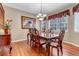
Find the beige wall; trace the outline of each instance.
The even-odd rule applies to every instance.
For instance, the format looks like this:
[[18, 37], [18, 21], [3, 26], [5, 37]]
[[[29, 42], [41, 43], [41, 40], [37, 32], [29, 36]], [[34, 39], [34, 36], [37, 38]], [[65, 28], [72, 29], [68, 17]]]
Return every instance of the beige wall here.
[[[5, 20], [11, 17], [13, 20], [11, 28], [12, 37], [12, 41], [17, 40], [27, 39], [26, 35], [27, 35], [28, 30], [26, 29], [21, 29], [21, 17], [22, 15], [27, 16], [29, 16], [34, 17], [34, 16], [26, 12], [25, 12], [15, 9], [4, 6], [5, 12]], [[66, 8], [62, 10], [58, 10], [55, 12], [51, 14], [54, 14], [60, 12], [67, 9], [70, 9], [70, 14], [68, 22], [68, 32], [66, 32], [64, 39], [64, 41], [70, 42], [75, 44], [79, 45], [79, 33], [74, 32], [74, 16], [72, 12], [72, 8], [73, 6], [77, 5], [75, 4], [71, 7], [67, 8]], [[40, 25], [38, 20], [37, 19], [36, 28], [40, 29]]]
[[79, 32], [75, 32], [74, 27], [75, 26], [74, 22], [75, 18], [74, 20], [74, 14], [72, 12], [72, 6], [70, 9], [70, 14], [71, 12], [70, 16], [71, 15], [68, 23], [69, 27], [68, 26], [69, 32], [68, 30], [69, 35], [68, 39], [69, 37], [68, 41], [73, 43], [79, 45]]
[[21, 16], [23, 16], [34, 17], [32, 14], [22, 11], [12, 8], [5, 6], [3, 6], [5, 11], [5, 20], [9, 18], [12, 18], [13, 22], [12, 20], [11, 31], [11, 33], [12, 41], [19, 40], [27, 39], [27, 34], [28, 30], [26, 29], [21, 29]]

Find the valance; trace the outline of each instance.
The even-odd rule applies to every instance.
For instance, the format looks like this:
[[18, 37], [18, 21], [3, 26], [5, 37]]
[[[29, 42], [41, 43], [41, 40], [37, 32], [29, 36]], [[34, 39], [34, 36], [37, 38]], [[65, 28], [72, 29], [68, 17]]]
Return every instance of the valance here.
[[74, 7], [73, 8], [73, 12], [79, 12], [79, 4], [78, 4]]
[[66, 10], [57, 14], [52, 15], [48, 16], [48, 19], [54, 18], [53, 19], [57, 18], [61, 18], [63, 16], [70, 15], [69, 9], [67, 10]]

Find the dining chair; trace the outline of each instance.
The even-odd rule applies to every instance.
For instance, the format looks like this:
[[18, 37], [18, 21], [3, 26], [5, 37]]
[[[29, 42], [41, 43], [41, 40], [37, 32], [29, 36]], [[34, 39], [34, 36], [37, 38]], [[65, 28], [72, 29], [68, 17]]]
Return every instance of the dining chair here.
[[59, 57], [59, 48], [63, 56], [63, 54], [62, 45], [65, 32], [63, 29], [61, 32], [60, 30], [59, 36], [52, 38], [52, 41], [50, 45], [52, 49], [51, 49], [52, 51], [54, 47], [55, 48], [57, 49], [57, 54]]
[[29, 46], [33, 46], [34, 42], [33, 35], [32, 36], [33, 32], [33, 28], [30, 28], [29, 31], [29, 33], [27, 33], [27, 42], [31, 45]]
[[37, 47], [39, 52], [40, 52], [42, 47], [45, 43], [45, 41], [41, 40], [39, 37], [39, 35], [35, 35], [33, 36], [35, 40], [35, 47]]
[[37, 47], [40, 53], [41, 48], [45, 43], [47, 41], [45, 41], [38, 37], [40, 36], [40, 35], [38, 30], [36, 29], [34, 30], [36, 31], [33, 35], [34, 40], [35, 44], [35, 47]]
[[30, 43], [30, 46], [35, 46], [35, 39], [33, 35], [34, 33], [34, 35], [38, 35], [39, 33], [39, 31], [35, 28], [31, 28], [30, 27], [29, 32], [27, 35], [28, 42]]
[[29, 29], [29, 32], [27, 34], [27, 41], [31, 41], [30, 40], [31, 29]]

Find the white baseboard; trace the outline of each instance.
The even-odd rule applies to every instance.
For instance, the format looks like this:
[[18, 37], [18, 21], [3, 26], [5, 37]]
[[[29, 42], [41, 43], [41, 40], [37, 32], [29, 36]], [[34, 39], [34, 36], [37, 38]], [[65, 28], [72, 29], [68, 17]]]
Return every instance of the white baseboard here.
[[77, 47], [79, 47], [79, 45], [76, 44], [71, 42], [65, 41], [63, 42], [73, 45]]
[[11, 41], [12, 42], [18, 42], [26, 40], [27, 39], [23, 39], [19, 40]]

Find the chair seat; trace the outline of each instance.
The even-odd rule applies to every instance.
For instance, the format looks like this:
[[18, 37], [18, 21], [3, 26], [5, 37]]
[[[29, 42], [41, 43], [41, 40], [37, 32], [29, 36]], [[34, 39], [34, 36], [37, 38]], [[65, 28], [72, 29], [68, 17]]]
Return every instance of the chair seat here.
[[55, 47], [59, 44], [57, 42], [53, 42], [49, 45], [51, 46], [55, 46]]
[[[40, 45], [42, 45], [46, 44], [46, 41], [44, 40], [40, 40]], [[34, 42], [38, 43], [38, 39], [37, 41]]]
[[45, 43], [47, 41], [40, 39], [40, 43]]

